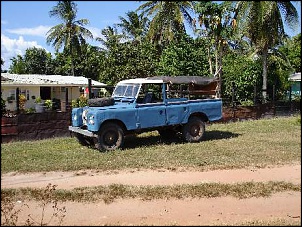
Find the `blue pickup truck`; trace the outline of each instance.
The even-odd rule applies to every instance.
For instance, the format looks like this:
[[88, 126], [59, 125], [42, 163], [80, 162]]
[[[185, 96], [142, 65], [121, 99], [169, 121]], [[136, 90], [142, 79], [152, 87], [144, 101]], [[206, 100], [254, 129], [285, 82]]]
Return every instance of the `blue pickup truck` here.
[[222, 117], [222, 100], [216, 97], [216, 89], [218, 82], [215, 78], [191, 76], [183, 76], [173, 77], [163, 76], [161, 77], [156, 77], [129, 79], [121, 81], [116, 85], [111, 97], [105, 98], [89, 99], [87, 106], [72, 109], [71, 120], [72, 124], [69, 129], [82, 145], [92, 146], [102, 151], [108, 151], [123, 148], [125, 137], [130, 134], [136, 134], [148, 131], [158, 130], [160, 136], [164, 138], [174, 136], [180, 136], [185, 142], [198, 142], [202, 140], [205, 132], [205, 124], [208, 122], [219, 121]]

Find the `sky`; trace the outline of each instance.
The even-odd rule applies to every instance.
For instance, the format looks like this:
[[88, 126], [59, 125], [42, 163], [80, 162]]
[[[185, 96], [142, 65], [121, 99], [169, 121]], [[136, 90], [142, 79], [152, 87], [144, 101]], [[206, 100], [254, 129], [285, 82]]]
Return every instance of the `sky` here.
[[[49, 11], [56, 5], [58, 1], [1, 1], [1, 58], [5, 61], [4, 66], [1, 66], [2, 70], [8, 70], [11, 63], [11, 58], [15, 57], [19, 54], [23, 57], [26, 49], [31, 47], [44, 48], [48, 52], [54, 54], [54, 48], [50, 45], [46, 44], [46, 32], [52, 27], [62, 22], [54, 17], [49, 17]], [[117, 23], [120, 23], [119, 16], [127, 18], [126, 12], [130, 11], [134, 11], [145, 2], [143, 1], [74, 1], [77, 5], [77, 19], [88, 19], [90, 23], [85, 27], [91, 31], [94, 38], [101, 37], [101, 30], [108, 26], [112, 26]], [[300, 2], [300, 4], [294, 4], [296, 7], [299, 14], [299, 26], [293, 31], [285, 27], [285, 32], [291, 37], [301, 33], [301, 0], [296, 2]], [[86, 40], [92, 45], [99, 46], [101, 43], [91, 40]]]

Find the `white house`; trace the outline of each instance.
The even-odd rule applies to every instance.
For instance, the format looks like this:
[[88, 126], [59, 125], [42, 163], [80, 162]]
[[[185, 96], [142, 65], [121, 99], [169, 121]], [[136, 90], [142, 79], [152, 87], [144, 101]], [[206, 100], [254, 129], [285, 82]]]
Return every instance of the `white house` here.
[[[49, 100], [57, 99], [61, 101], [71, 103], [72, 99], [76, 99], [85, 92], [89, 82], [88, 78], [82, 77], [55, 75], [48, 75], [26, 74], [17, 74], [1, 73], [1, 94], [2, 98], [6, 101], [6, 109], [13, 111], [17, 110], [16, 103], [17, 87], [20, 94], [24, 94], [27, 100], [25, 105], [25, 109], [34, 108], [35, 104], [35, 100], [38, 96], [43, 100], [51, 99]], [[106, 87], [106, 84], [93, 80], [91, 80], [91, 87]]]
[[301, 72], [297, 72], [299, 73], [295, 73], [291, 75], [290, 74], [289, 81], [291, 81], [291, 92], [292, 96], [301, 96]]

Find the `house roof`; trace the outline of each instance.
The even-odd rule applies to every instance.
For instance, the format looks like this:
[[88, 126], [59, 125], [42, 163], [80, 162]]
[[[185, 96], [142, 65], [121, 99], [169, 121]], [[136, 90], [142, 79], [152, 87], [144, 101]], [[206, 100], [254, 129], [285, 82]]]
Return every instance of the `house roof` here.
[[[72, 86], [88, 86], [88, 78], [81, 76], [70, 76], [54, 75], [50, 75], [28, 74], [17, 74], [1, 73], [1, 86], [4, 85], [15, 85], [38, 86]], [[93, 80], [91, 80], [92, 87], [93, 86], [106, 86], [106, 84]]]
[[292, 81], [301, 81], [301, 72], [297, 72], [299, 73], [295, 73], [291, 75], [290, 74], [289, 80]]

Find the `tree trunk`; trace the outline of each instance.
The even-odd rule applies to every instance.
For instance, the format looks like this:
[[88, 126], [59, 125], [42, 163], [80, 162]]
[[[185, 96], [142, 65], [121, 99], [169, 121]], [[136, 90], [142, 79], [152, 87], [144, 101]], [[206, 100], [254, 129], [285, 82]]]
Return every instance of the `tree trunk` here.
[[210, 51], [210, 47], [206, 50], [208, 50], [208, 59], [210, 70], [210, 74], [213, 75], [212, 59], [211, 58]]
[[218, 93], [217, 97], [220, 98], [221, 98], [222, 90], [221, 92], [222, 84], [222, 59], [223, 51], [223, 47], [222, 42], [219, 46], [219, 62], [218, 75], [219, 79], [218, 88]]

